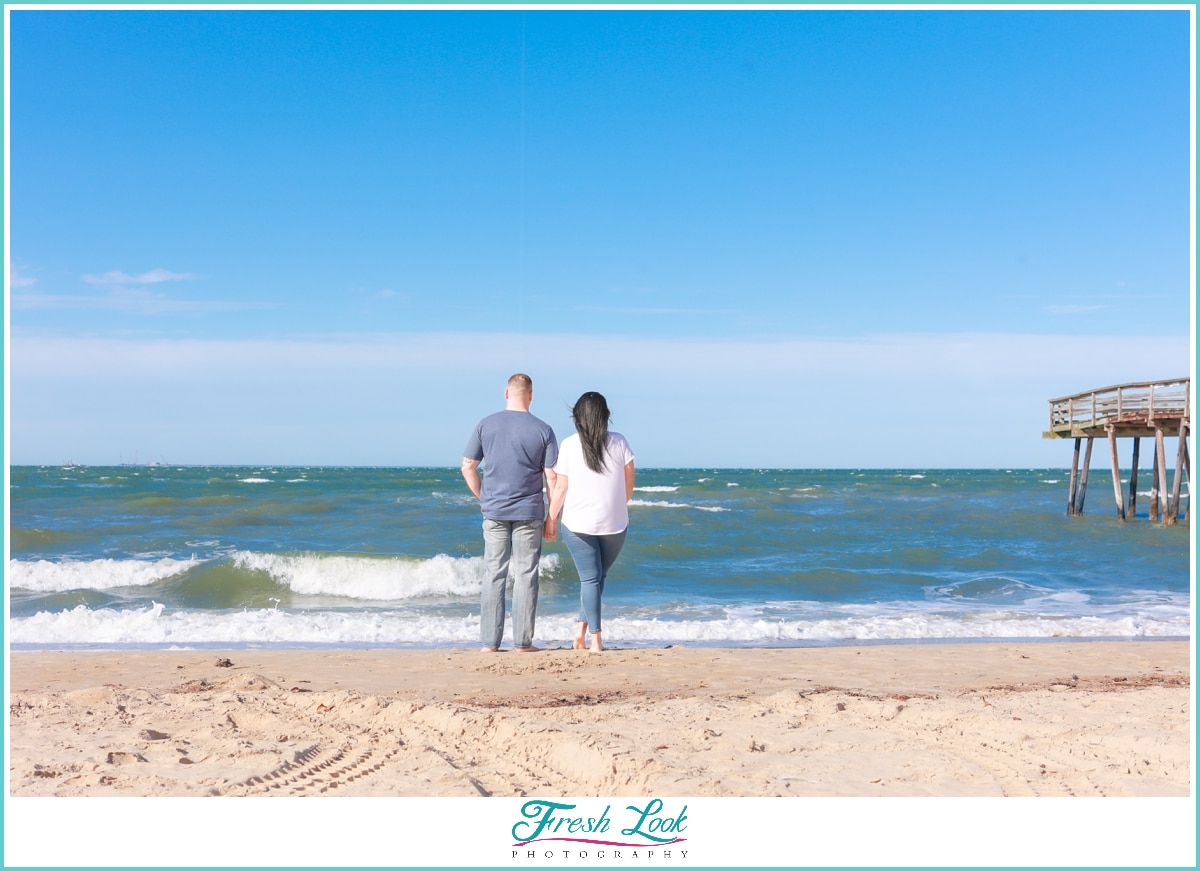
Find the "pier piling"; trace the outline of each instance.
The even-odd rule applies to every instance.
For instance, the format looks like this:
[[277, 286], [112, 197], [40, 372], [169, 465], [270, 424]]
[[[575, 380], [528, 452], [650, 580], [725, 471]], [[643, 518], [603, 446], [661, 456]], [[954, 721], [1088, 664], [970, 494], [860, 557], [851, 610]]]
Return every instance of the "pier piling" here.
[[1129, 501], [1128, 512], [1130, 517], [1136, 517], [1137, 482], [1139, 461], [1140, 443], [1140, 437], [1133, 437], [1133, 451], [1130, 480], [1129, 485]]
[[1109, 425], [1108, 434], [1113, 485], [1118, 517], [1122, 521], [1126, 520], [1125, 508], [1121, 486], [1121, 482], [1115, 427]]

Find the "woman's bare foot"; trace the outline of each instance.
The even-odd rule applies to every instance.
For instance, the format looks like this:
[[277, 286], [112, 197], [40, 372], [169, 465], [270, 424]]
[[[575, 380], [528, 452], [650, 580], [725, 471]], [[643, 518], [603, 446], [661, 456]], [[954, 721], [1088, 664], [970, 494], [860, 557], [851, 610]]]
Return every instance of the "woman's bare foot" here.
[[585, 622], [577, 622], [572, 648], [578, 650], [586, 649], [585, 637], [588, 624]]
[[600, 632], [591, 633], [591, 642], [590, 651], [593, 653], [601, 653], [605, 648], [604, 648]]

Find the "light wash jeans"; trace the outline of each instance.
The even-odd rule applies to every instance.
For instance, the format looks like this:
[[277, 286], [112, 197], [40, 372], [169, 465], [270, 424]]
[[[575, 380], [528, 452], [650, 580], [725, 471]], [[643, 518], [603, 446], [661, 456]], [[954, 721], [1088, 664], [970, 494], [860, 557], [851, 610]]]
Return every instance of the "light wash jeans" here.
[[502, 521], [483, 519], [485, 575], [481, 597], [481, 639], [483, 647], [496, 649], [500, 647], [505, 623], [506, 585], [510, 570], [514, 581], [512, 602], [513, 638], [515, 649], [532, 647], [539, 583], [539, 564], [542, 542], [543, 521]]
[[608, 570], [615, 562], [624, 544], [627, 530], [615, 534], [599, 535], [575, 533], [561, 525], [563, 540], [571, 554], [579, 575], [581, 606], [578, 620], [588, 624], [588, 632], [601, 632], [601, 599]]

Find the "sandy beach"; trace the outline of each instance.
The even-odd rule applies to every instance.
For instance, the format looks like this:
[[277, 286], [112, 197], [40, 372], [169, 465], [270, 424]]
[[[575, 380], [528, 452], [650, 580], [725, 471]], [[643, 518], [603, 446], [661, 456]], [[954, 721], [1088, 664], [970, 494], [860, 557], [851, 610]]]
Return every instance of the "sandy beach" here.
[[11, 654], [9, 791], [11, 796], [496, 796], [557, 795], [628, 796], [1187, 796], [1190, 788], [1191, 724], [1189, 645], [1184, 641], [892, 645], [802, 649], [616, 648], [599, 655], [563, 649], [487, 655], [474, 650], [273, 650], [117, 652], [15, 652]]

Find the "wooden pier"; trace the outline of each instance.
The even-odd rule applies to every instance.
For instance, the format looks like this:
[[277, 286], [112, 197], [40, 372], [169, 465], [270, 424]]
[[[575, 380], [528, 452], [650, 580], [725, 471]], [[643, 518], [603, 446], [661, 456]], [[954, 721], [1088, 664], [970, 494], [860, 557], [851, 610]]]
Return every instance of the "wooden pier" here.
[[[1050, 400], [1050, 426], [1043, 438], [1074, 438], [1074, 451], [1069, 488], [1067, 515], [1082, 515], [1094, 438], [1107, 438], [1118, 517], [1122, 520], [1136, 515], [1137, 486], [1140, 438], [1154, 438], [1149, 518], [1169, 525], [1178, 522], [1185, 479], [1187, 483], [1188, 508], [1184, 516], [1190, 518], [1190, 456], [1187, 439], [1191, 431], [1190, 377], [1172, 380], [1117, 385]], [[1116, 441], [1121, 438], [1133, 438], [1133, 446], [1128, 505], [1123, 498]], [[1172, 483], [1168, 490], [1166, 438], [1178, 438]], [[1082, 468], [1080, 462], [1081, 443], [1086, 441]]]

